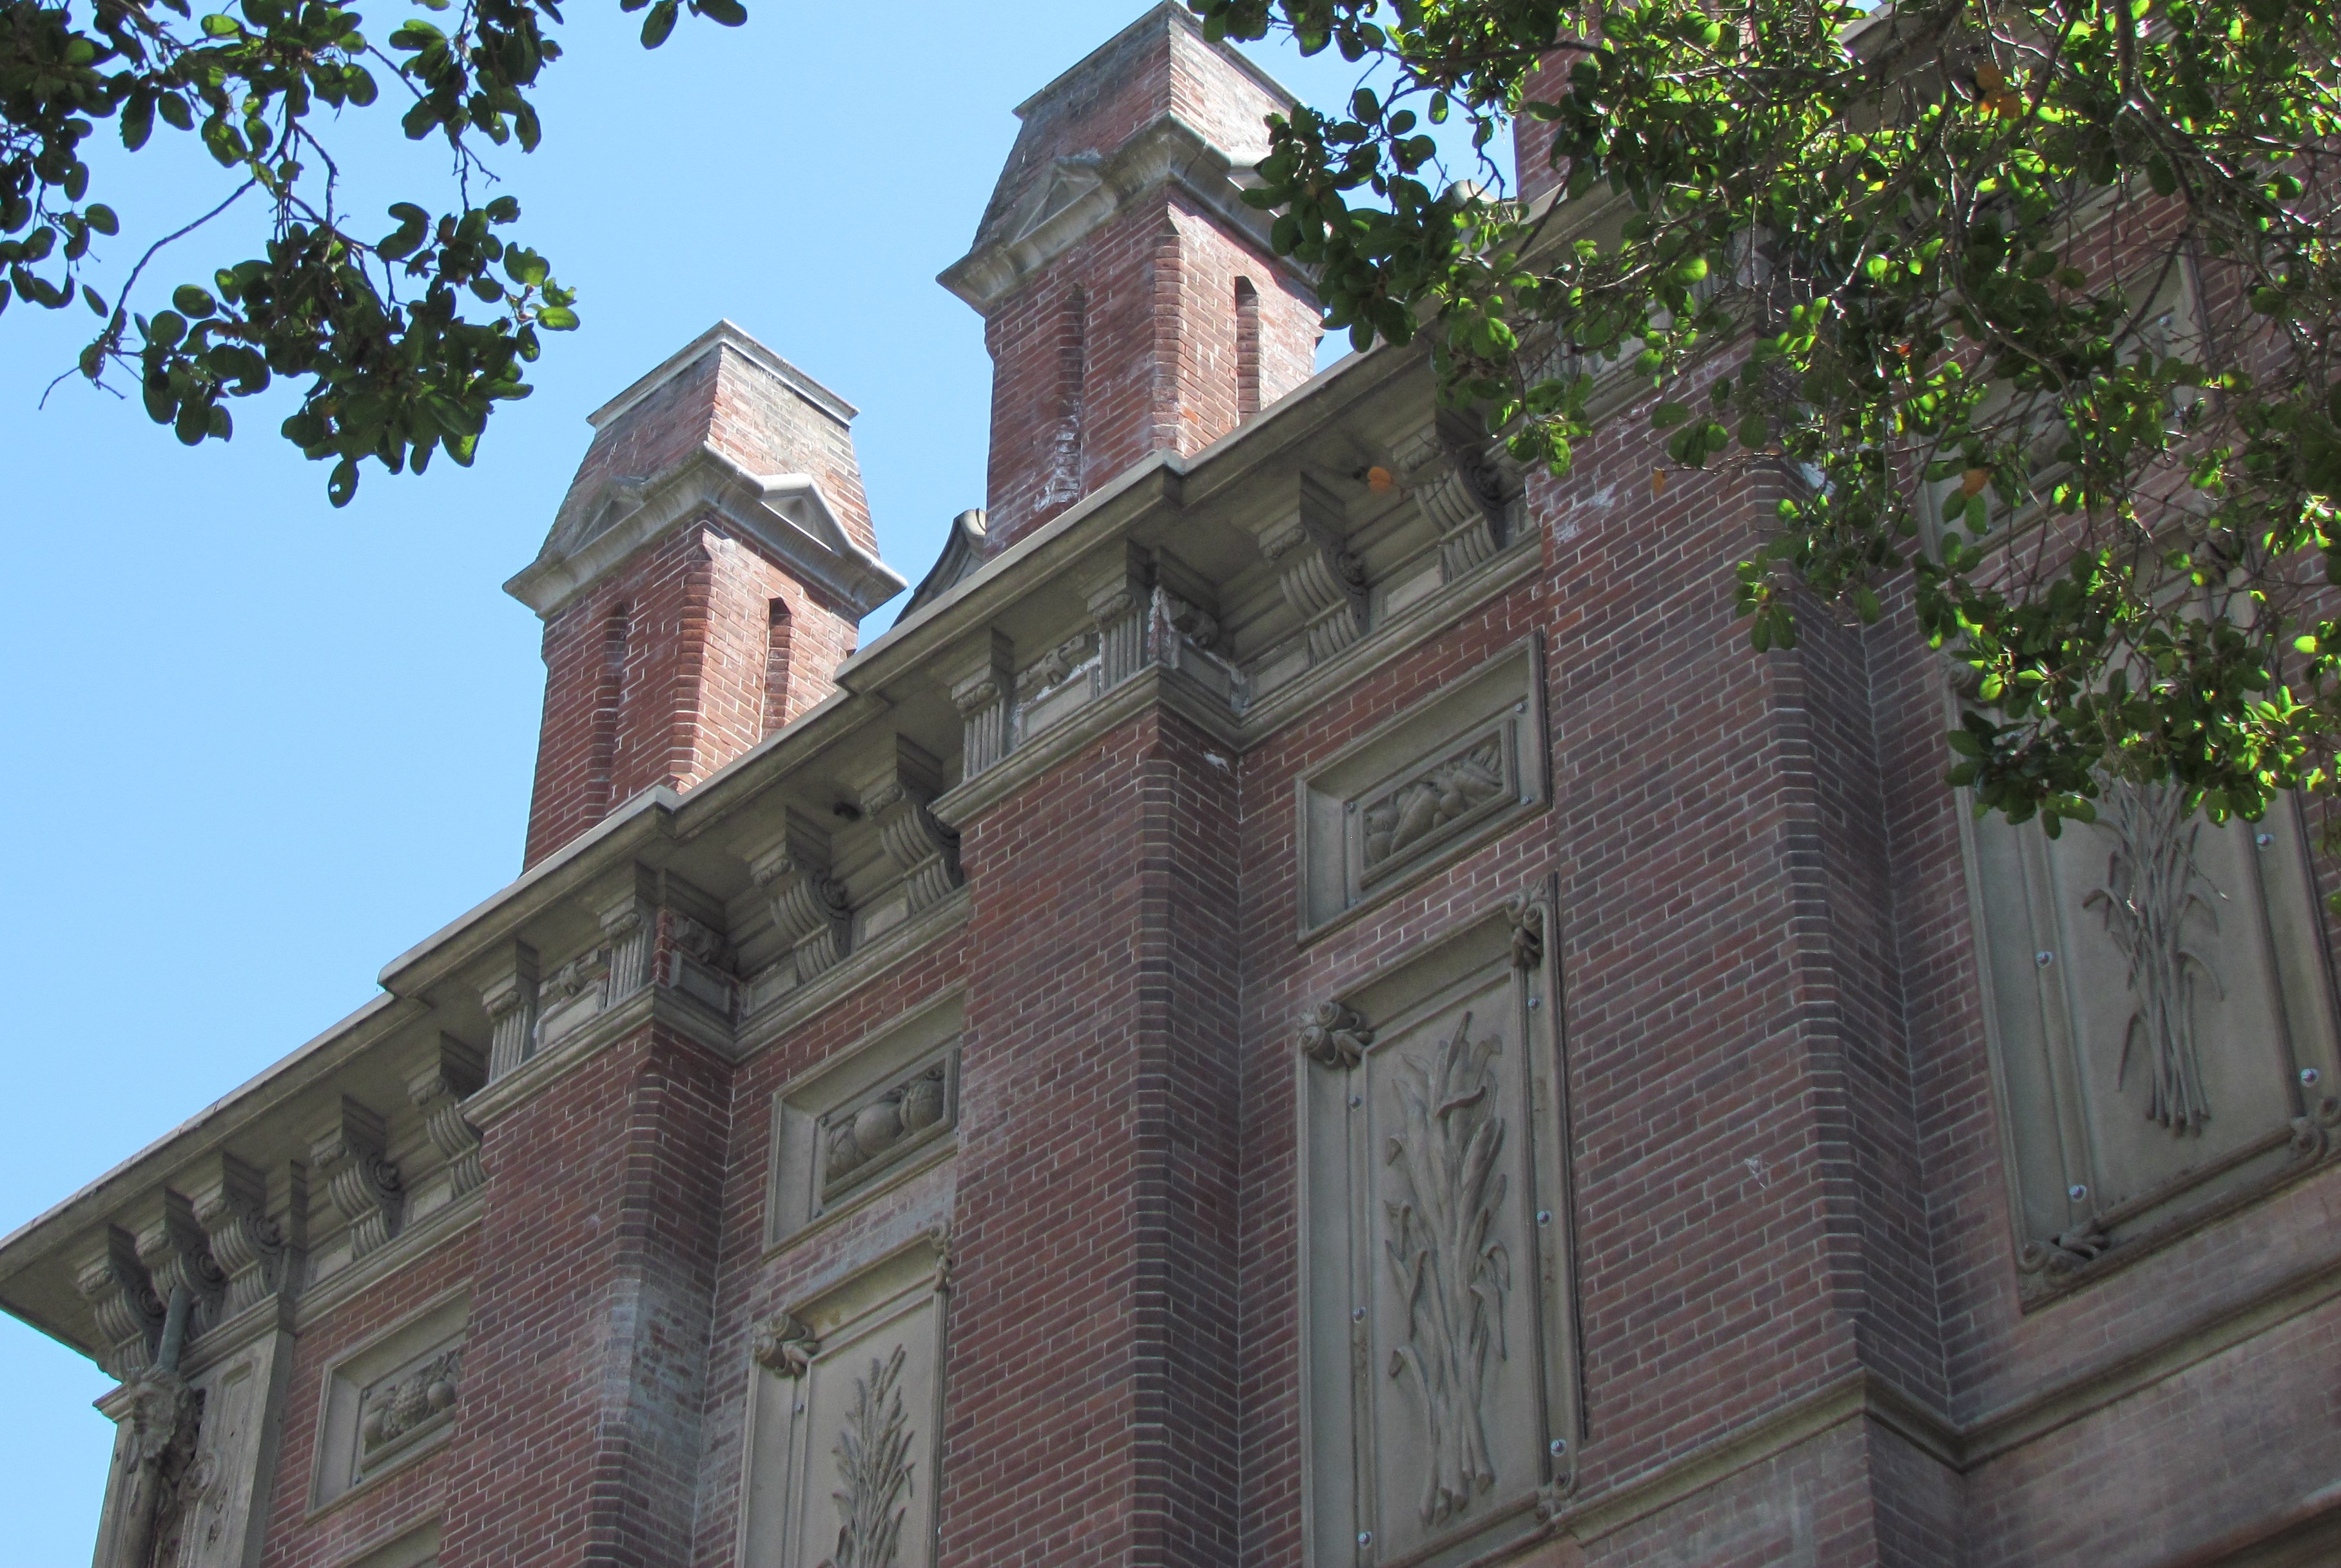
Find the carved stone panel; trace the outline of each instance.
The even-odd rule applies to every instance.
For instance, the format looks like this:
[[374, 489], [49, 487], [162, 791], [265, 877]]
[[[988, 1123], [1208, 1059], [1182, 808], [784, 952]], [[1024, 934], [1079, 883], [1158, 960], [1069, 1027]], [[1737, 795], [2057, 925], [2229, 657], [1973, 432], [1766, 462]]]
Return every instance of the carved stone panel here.
[[779, 1245], [832, 1214], [950, 1155], [955, 1146], [961, 999], [954, 996], [913, 1010], [783, 1088], [774, 1098], [772, 1177], [768, 1192], [767, 1245]]
[[1541, 902], [1494, 912], [1400, 968], [1297, 1020], [1302, 1156], [1307, 1561], [1313, 1565], [1463, 1563], [1528, 1535], [1570, 1481], [1579, 1422], [1559, 1064]]
[[206, 1355], [182, 1373], [150, 1369], [105, 1397], [99, 1407], [119, 1424], [95, 1560], [98, 1568], [247, 1568], [260, 1561], [293, 1344], [290, 1334], [265, 1327], [225, 1352]]
[[925, 1568], [934, 1561], [944, 1298], [941, 1237], [931, 1236], [781, 1315], [785, 1337], [765, 1336], [764, 1344], [788, 1347], [793, 1354], [757, 1356], [753, 1364], [741, 1535], [742, 1568]]
[[2286, 801], [2261, 824], [2215, 825], [2181, 815], [2174, 790], [2122, 787], [2107, 790], [2095, 825], [2069, 825], [2059, 839], [1992, 818], [1969, 827], [1972, 880], [1987, 960], [1985, 976], [2026, 1295], [2037, 1300], [2329, 1157], [2336, 1142], [2335, 1014], [2322, 932], [2297, 811]]
[[322, 1506], [430, 1451], [453, 1435], [462, 1392], [463, 1346], [468, 1317], [468, 1300], [460, 1295], [443, 1301], [338, 1359], [327, 1371], [311, 1505]]
[[1299, 786], [1303, 935], [1309, 934], [1453, 858], [1546, 803], [1546, 774], [1539, 661], [1534, 642], [1523, 642], [1402, 713], [1303, 779]]

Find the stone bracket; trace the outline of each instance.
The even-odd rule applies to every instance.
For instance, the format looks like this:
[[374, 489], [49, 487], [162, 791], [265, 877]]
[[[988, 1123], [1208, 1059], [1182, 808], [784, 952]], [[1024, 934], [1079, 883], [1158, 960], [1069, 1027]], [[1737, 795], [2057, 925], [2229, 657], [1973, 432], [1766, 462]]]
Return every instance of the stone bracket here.
[[500, 1078], [518, 1067], [533, 1051], [539, 995], [537, 953], [527, 943], [513, 941], [498, 973], [479, 987], [491, 1031], [488, 1069], [490, 1078]]
[[165, 1311], [129, 1232], [110, 1223], [87, 1243], [75, 1263], [75, 1287], [89, 1306], [105, 1349], [98, 1358], [105, 1373], [126, 1383], [150, 1365]]
[[480, 1158], [481, 1134], [463, 1117], [460, 1103], [484, 1085], [486, 1067], [479, 1053], [453, 1037], [443, 1033], [423, 1063], [408, 1075], [407, 1085], [410, 1100], [422, 1115], [426, 1135], [448, 1165], [450, 1202], [461, 1198], [482, 1186], [483, 1177]]
[[958, 858], [959, 839], [932, 813], [929, 805], [942, 791], [940, 762], [906, 738], [897, 735], [894, 756], [884, 770], [862, 781], [857, 793], [861, 810], [877, 829], [886, 857], [901, 871], [911, 913], [915, 915], [939, 901], [964, 880]]
[[1321, 663], [1355, 642], [1368, 629], [1369, 584], [1363, 561], [1347, 548], [1344, 510], [1339, 497], [1304, 474], [1293, 506], [1260, 529], [1256, 537], [1262, 554], [1277, 570], [1285, 600], [1304, 622], [1310, 663]]
[[941, 669], [954, 704], [962, 719], [962, 778], [973, 777], [1003, 759], [1012, 742], [1010, 721], [1015, 693], [1013, 643], [996, 629], [988, 630], [972, 648], [963, 649]]
[[350, 1226], [352, 1257], [360, 1259], [396, 1236], [403, 1217], [404, 1194], [400, 1170], [385, 1157], [386, 1126], [381, 1115], [345, 1095], [335, 1115], [310, 1137], [311, 1169], [323, 1180], [334, 1206]]
[[751, 860], [750, 877], [766, 898], [776, 931], [791, 951], [797, 983], [803, 985], [832, 967], [852, 949], [852, 911], [845, 885], [832, 875], [832, 851], [829, 835], [810, 819], [792, 807], [787, 810], [782, 839]]
[[1402, 483], [1439, 538], [1443, 576], [1451, 582], [1494, 554], [1510, 537], [1516, 486], [1509, 481], [1505, 458], [1489, 456], [1485, 441], [1477, 440], [1445, 421], [1437, 421], [1399, 445], [1392, 456]]

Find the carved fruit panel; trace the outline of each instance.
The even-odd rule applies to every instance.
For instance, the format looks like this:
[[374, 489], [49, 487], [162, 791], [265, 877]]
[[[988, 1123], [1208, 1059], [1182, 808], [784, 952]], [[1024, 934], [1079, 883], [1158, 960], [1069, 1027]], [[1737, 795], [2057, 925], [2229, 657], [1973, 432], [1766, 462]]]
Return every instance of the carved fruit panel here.
[[2259, 824], [2216, 825], [2182, 815], [2173, 790], [2109, 789], [2095, 825], [2068, 827], [2059, 840], [1992, 819], [1971, 829], [1975, 892], [1986, 939], [1997, 1072], [2012, 1160], [2020, 1261], [2033, 1291], [2067, 1283], [2094, 1260], [2177, 1230], [2205, 1212], [2326, 1155], [2336, 1037], [2321, 929], [2296, 813], [2287, 800]]
[[1544, 1027], [1549, 992], [1540, 955], [1516, 968], [1508, 926], [1488, 921], [1351, 997], [1355, 1066], [1338, 1066], [1350, 1052], [1303, 1054], [1307, 1390], [1312, 1564], [1469, 1562], [1535, 1528], [1537, 1505], [1567, 1480], [1574, 1421], [1556, 1049]]
[[313, 1506], [322, 1505], [433, 1450], [453, 1434], [461, 1414], [462, 1371], [468, 1308], [463, 1297], [445, 1299], [336, 1359], [326, 1374], [312, 1495]]
[[934, 1559], [942, 1296], [932, 1265], [903, 1260], [879, 1267], [823, 1303], [795, 1309], [811, 1333], [812, 1355], [756, 1363], [742, 1537], [742, 1568], [926, 1568]]
[[772, 1176], [767, 1190], [766, 1240], [775, 1247], [950, 1156], [955, 1146], [961, 1001], [955, 994], [925, 1004], [845, 1049], [782, 1089], [772, 1099]]

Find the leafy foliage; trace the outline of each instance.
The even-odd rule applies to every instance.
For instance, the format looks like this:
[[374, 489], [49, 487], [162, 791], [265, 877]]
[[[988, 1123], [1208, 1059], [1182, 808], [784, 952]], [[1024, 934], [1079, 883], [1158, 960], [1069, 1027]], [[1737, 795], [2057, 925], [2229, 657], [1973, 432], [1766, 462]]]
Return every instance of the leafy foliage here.
[[[78, 366], [94, 382], [115, 366], [137, 378], [147, 412], [191, 445], [233, 434], [230, 401], [260, 393], [278, 377], [309, 379], [282, 432], [311, 459], [333, 461], [327, 492], [337, 506], [352, 497], [363, 461], [420, 471], [437, 450], [468, 465], [496, 402], [528, 395], [523, 368], [540, 355], [543, 333], [577, 326], [573, 293], [557, 284], [543, 256], [507, 235], [521, 209], [510, 194], [474, 203], [473, 184], [489, 180], [478, 141], [533, 150], [541, 129], [527, 93], [562, 50], [546, 28], [562, 21], [556, 0], [414, 0], [425, 11], [403, 17], [375, 45], [356, 10], [331, 0], [239, 0], [234, 9], [195, 16], [186, 0], [0, 0], [0, 310], [14, 298], [55, 310], [84, 303], [103, 323]], [[109, 296], [93, 282], [94, 240], [120, 233], [116, 213], [90, 196], [85, 142], [108, 121], [131, 153], [147, 146], [156, 129], [195, 137], [227, 176], [227, 198], [194, 223], [156, 242]], [[452, 154], [454, 204], [439, 213], [412, 201], [391, 203], [386, 235], [339, 204], [339, 170], [320, 132], [372, 108], [389, 85], [406, 138], [443, 137]], [[221, 218], [255, 191], [268, 215], [259, 253], [173, 290], [168, 308], [147, 311], [137, 286], [161, 248]], [[674, 27], [681, 0], [620, 0], [626, 11], [647, 9], [642, 41], [654, 48]], [[688, 0], [688, 10], [729, 26], [746, 20], [739, 0]]]
[[[1564, 471], [1593, 428], [1597, 376], [1648, 379], [1648, 417], [1677, 469], [1747, 465], [1781, 473], [1784, 496], [1738, 575], [1754, 648], [1793, 646], [1800, 593], [1849, 620], [1875, 621], [1896, 595], [1967, 674], [1951, 779], [2014, 819], [2093, 820], [2101, 778], [2171, 781], [2214, 817], [2259, 815], [2281, 789], [2329, 789], [2341, 713], [2341, 376], [2334, 340], [2341, 273], [2335, 160], [2341, 148], [2341, 23], [2327, 0], [1920, 0], [1875, 12], [1829, 0], [1613, 0], [1583, 12], [1543, 0], [1190, 0], [1213, 31], [1249, 39], [1273, 28], [1390, 69], [1336, 117], [1304, 110], [1277, 125], [1256, 202], [1278, 211], [1276, 244], [1321, 269], [1328, 317], [1360, 346], [1430, 329], [1450, 397], [1483, 408], [1518, 455]], [[1446, 185], [1420, 125], [1462, 114], [1481, 149], [1515, 116], [1548, 126], [1560, 201], [1528, 203], [1479, 184]]]

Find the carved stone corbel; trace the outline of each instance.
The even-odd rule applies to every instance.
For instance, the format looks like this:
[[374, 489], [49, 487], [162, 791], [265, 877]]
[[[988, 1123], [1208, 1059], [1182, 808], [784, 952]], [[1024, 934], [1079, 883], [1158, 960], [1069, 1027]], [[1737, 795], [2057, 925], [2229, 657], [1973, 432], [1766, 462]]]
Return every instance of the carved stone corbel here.
[[2059, 1276], [2071, 1274], [2097, 1259], [2111, 1246], [2111, 1239], [2103, 1230], [2094, 1215], [2077, 1226], [2049, 1239], [2031, 1241], [2020, 1249], [2017, 1262], [2019, 1272]]
[[1014, 650], [1011, 640], [996, 630], [990, 630], [971, 647], [959, 650], [942, 669], [953, 703], [962, 720], [962, 779], [971, 779], [999, 762], [1007, 755], [1011, 740], [1009, 719], [1014, 694]]
[[132, 1231], [139, 1260], [145, 1268], [157, 1298], [167, 1303], [175, 1289], [184, 1288], [191, 1308], [188, 1328], [190, 1334], [220, 1320], [219, 1307], [228, 1277], [212, 1254], [208, 1240], [188, 1197], [169, 1189], [157, 1189], [123, 1215]]
[[1362, 560], [1346, 548], [1343, 510], [1338, 497], [1304, 474], [1294, 505], [1260, 529], [1256, 537], [1262, 554], [1277, 570], [1285, 601], [1303, 620], [1311, 663], [1321, 662], [1353, 643], [1367, 630], [1368, 582]]
[[756, 1364], [779, 1376], [791, 1379], [802, 1378], [809, 1369], [811, 1361], [819, 1352], [819, 1343], [807, 1325], [783, 1312], [758, 1325], [751, 1355]]
[[225, 1275], [224, 1295], [218, 1307], [218, 1321], [226, 1321], [274, 1294], [284, 1284], [287, 1246], [284, 1228], [267, 1216], [267, 1182], [262, 1172], [224, 1151], [209, 1158], [186, 1186], [194, 1215], [208, 1243], [211, 1254]]
[[344, 1095], [335, 1114], [310, 1140], [311, 1168], [324, 1184], [334, 1206], [350, 1226], [353, 1259], [365, 1256], [396, 1235], [403, 1216], [404, 1193], [398, 1167], [385, 1158], [386, 1129], [383, 1117], [361, 1103]]
[[1123, 541], [1095, 561], [1083, 561], [1075, 573], [1075, 582], [1100, 635], [1101, 688], [1110, 690], [1141, 669], [1146, 660], [1146, 631], [1152, 584], [1151, 561], [1143, 551]]
[[1305, 1056], [1329, 1068], [1345, 1071], [1358, 1067], [1375, 1035], [1360, 1013], [1340, 1003], [1328, 1002], [1318, 1005], [1304, 1019], [1300, 1033], [1300, 1047]]
[[204, 1462], [197, 1450], [205, 1398], [172, 1366], [143, 1370], [119, 1394], [115, 1474], [95, 1559], [95, 1568], [149, 1568], [159, 1560], [196, 1560], [175, 1538], [202, 1491]]
[[845, 886], [831, 875], [832, 855], [828, 834], [792, 808], [787, 811], [782, 839], [751, 860], [751, 878], [766, 898], [776, 931], [791, 953], [797, 982], [805, 984], [827, 970], [846, 955], [851, 948], [852, 912]]
[[165, 1311], [136, 1252], [134, 1236], [119, 1226], [109, 1225], [85, 1245], [74, 1265], [76, 1288], [90, 1309], [105, 1349], [99, 1359], [105, 1373], [119, 1381], [127, 1383], [150, 1365]]
[[533, 1053], [538, 1005], [538, 971], [536, 951], [526, 944], [514, 941], [503, 969], [481, 987], [481, 997], [490, 1025], [489, 1076], [498, 1079], [518, 1067]]
[[1486, 453], [1483, 443], [1438, 420], [1430, 427], [1400, 443], [1392, 455], [1401, 481], [1439, 540], [1443, 577], [1450, 582], [1495, 553], [1509, 539], [1511, 511], [1503, 466]]
[[476, 1050], [443, 1033], [424, 1062], [407, 1077], [409, 1099], [422, 1115], [426, 1136], [448, 1165], [450, 1201], [463, 1198], [483, 1185], [480, 1158], [481, 1135], [462, 1116], [461, 1102], [482, 1087], [485, 1079], [484, 1065]]
[[928, 805], [941, 789], [940, 763], [912, 742], [898, 735], [892, 761], [883, 771], [864, 782], [859, 791], [860, 809], [875, 827], [887, 857], [902, 874], [911, 913], [914, 915], [944, 898], [963, 880], [958, 858], [959, 839], [933, 816]]
[[1546, 930], [1546, 915], [1543, 904], [1533, 898], [1523, 896], [1509, 901], [1506, 909], [1511, 930], [1511, 956], [1513, 968], [1531, 971], [1542, 963], [1545, 950]]

